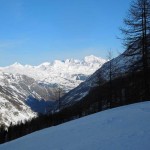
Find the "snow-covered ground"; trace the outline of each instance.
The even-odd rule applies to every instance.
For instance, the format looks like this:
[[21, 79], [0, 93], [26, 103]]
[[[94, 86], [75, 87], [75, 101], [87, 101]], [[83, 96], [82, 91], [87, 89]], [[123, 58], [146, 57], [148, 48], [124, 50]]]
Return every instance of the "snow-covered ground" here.
[[0, 150], [150, 150], [150, 141], [149, 143], [150, 136], [150, 102], [144, 102], [142, 103], [135, 104], [113, 109], [98, 113], [76, 120], [57, 126], [45, 129], [26, 136], [8, 143], [0, 145]]

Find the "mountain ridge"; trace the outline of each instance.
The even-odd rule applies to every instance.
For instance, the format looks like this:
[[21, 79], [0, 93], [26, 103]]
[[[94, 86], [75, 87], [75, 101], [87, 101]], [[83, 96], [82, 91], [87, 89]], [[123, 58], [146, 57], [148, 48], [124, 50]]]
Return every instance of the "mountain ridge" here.
[[53, 61], [52, 63], [50, 62], [45, 62], [37, 66], [25, 65], [18, 63], [17, 62], [12, 65], [4, 67], [0, 67], [0, 72], [10, 73], [15, 74], [21, 74], [26, 75], [39, 81], [50, 83], [56, 83], [58, 84], [63, 82], [64, 86], [65, 85], [67, 81], [66, 79], [68, 79], [73, 82], [67, 83], [66, 87], [67, 85], [70, 91], [70, 89], [72, 89], [85, 80], [76, 80], [77, 74], [84, 74], [86, 79], [89, 75], [90, 75], [96, 70], [104, 63], [106, 62], [106, 60], [99, 57], [93, 56], [95, 55], [89, 55], [91, 56], [86, 56], [83, 60], [73, 59], [66, 59], [65, 61], [57, 60]]
[[46, 62], [40, 65], [36, 66], [26, 65], [22, 65], [19, 63], [15, 63], [12, 65], [5, 67], [0, 67], [0, 107], [1, 105], [0, 114], [1, 114], [0, 119], [0, 123], [8, 126], [12, 123], [15, 124], [19, 121], [24, 121], [37, 116], [35, 112], [42, 113], [46, 113], [50, 109], [53, 104], [58, 98], [56, 92], [58, 87], [62, 87], [65, 92], [67, 92], [74, 88], [82, 82], [84, 81], [96, 70], [106, 61], [94, 56], [89, 56], [85, 58], [87, 60], [78, 60], [70, 59], [63, 61], [57, 60], [52, 63]]
[[[71, 105], [72, 105], [78, 101], [82, 100], [89, 92], [91, 89], [97, 86], [98, 86], [104, 82], [108, 82], [109, 80], [109, 72], [110, 62], [111, 64], [112, 80], [121, 75], [125, 75], [127, 72], [131, 71], [131, 67], [133, 69], [135, 69], [136, 65], [134, 67], [134, 64], [140, 60], [142, 56], [140, 54], [128, 56], [127, 58], [127, 55], [130, 49], [127, 49], [127, 50], [115, 58], [111, 59], [113, 60], [108, 61], [105, 63], [96, 71], [90, 76], [89, 77], [86, 81], [80, 84], [75, 88], [70, 91], [61, 99], [62, 107], [67, 107]], [[58, 108], [56, 105], [56, 109]], [[102, 81], [99, 81], [100, 80]]]

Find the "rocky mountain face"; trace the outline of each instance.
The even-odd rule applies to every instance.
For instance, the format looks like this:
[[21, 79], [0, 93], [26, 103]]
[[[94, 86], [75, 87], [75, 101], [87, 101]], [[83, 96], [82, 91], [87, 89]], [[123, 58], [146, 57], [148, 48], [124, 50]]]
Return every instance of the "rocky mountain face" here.
[[38, 66], [23, 65], [16, 63], [10, 66], [6, 67], [0, 67], [0, 123], [9, 126], [11, 122], [14, 124], [19, 121], [23, 121], [37, 116], [37, 113], [47, 113], [51, 108], [58, 98], [57, 90], [60, 86], [64, 92], [67, 92], [74, 88], [84, 81], [94, 72], [106, 62], [106, 60], [93, 56], [88, 56], [82, 60], [68, 59], [64, 61], [57, 60], [52, 63], [44, 63]]
[[[0, 124], [4, 124], [7, 126], [8, 126], [12, 123], [14, 124], [18, 122], [19, 121], [23, 121], [27, 119], [32, 119], [30, 118], [36, 117], [37, 114], [32, 111], [24, 102], [24, 98], [26, 97], [27, 92], [26, 88], [27, 84], [25, 83], [29, 82], [33, 81], [29, 79], [27, 81], [25, 76], [18, 76], [20, 75], [13, 76], [12, 74], [0, 73]], [[23, 82], [24, 80], [25, 82], [24, 84]], [[20, 86], [19, 84], [20, 82]], [[24, 92], [26, 93], [23, 93]]]
[[[16, 75], [5, 73], [0, 73], [0, 122], [3, 123], [8, 126], [11, 123], [16, 123], [19, 121], [23, 121], [37, 116], [37, 113], [34, 112], [43, 113], [45, 113], [49, 108], [50, 110], [50, 106], [53, 102], [54, 101], [49, 101], [52, 96], [53, 92], [53, 88], [46, 85], [40, 84], [35, 80], [25, 75], [21, 75], [17, 74]], [[51, 97], [50, 95], [51, 92]]]
[[[110, 62], [111, 64], [112, 80], [119, 76], [122, 76], [134, 70], [137, 66], [137, 62], [139, 67], [140, 65], [139, 60], [141, 59], [141, 55], [140, 53], [137, 55], [127, 56], [130, 50], [127, 50], [122, 54], [115, 58], [103, 64], [101, 68], [100, 68], [93, 74], [84, 82], [82, 83], [74, 89], [67, 93], [61, 100], [61, 107], [63, 108], [72, 105], [78, 101], [82, 100], [89, 92], [92, 88], [100, 85], [104, 83], [105, 82], [109, 81], [110, 66]], [[56, 104], [55, 109], [57, 109], [58, 108]]]

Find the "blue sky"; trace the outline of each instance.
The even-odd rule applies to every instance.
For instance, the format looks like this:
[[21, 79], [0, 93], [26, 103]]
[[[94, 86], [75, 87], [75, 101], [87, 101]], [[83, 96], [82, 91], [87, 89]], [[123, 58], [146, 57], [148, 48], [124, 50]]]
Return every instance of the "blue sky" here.
[[87, 55], [91, 54], [105, 58], [107, 54], [107, 51], [111, 49], [116, 56], [118, 51], [120, 52], [123, 51], [123, 46], [121, 45], [121, 41], [116, 38], [117, 36], [121, 36], [120, 34], [119, 27], [121, 27], [123, 22], [123, 18], [126, 16], [131, 0], [0, 0], [0, 66], [6, 66], [11, 64], [15, 62], [19, 62], [23, 64], [29, 64], [36, 65], [46, 61], [51, 61], [55, 59], [77, 58], [80, 59]]

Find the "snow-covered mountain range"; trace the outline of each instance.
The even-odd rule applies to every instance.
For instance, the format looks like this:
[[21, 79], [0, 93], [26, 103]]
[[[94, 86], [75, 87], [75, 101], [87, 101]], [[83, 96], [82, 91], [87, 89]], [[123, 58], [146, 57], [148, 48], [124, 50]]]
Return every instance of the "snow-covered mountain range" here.
[[10, 123], [16, 123], [21, 120], [24, 121], [36, 116], [36, 112], [45, 113], [43, 112], [49, 111], [51, 104], [53, 104], [54, 100], [58, 99], [56, 92], [58, 88], [58, 86], [62, 88], [66, 92], [67, 92], [79, 85], [82, 82], [86, 80], [86, 79], [106, 62], [106, 60], [91, 55], [86, 57], [82, 60], [68, 59], [64, 61], [56, 60], [52, 63], [48, 62], [42, 64], [38, 66], [22, 65], [18, 63], [5, 67], [0, 67], [0, 123], [9, 126]]
[[0, 72], [3, 72], [12, 74], [16, 74], [25, 75], [34, 79], [39, 82], [45, 83], [45, 84], [49, 83], [54, 84], [58, 84], [64, 87], [66, 91], [70, 91], [69, 90], [74, 88], [82, 82], [84, 81], [93, 73], [99, 68], [106, 62], [106, 60], [92, 55], [88, 56], [87, 56], [82, 60], [72, 59], [68, 59], [64, 61], [58, 60], [56, 60], [53, 62], [52, 63], [48, 62], [43, 63], [37, 66], [26, 65], [22, 65], [18, 63], [14, 63], [13, 65], [6, 67], [0, 67]]

